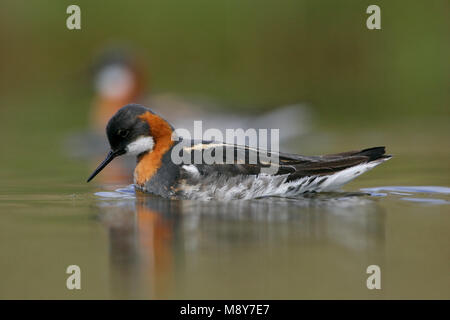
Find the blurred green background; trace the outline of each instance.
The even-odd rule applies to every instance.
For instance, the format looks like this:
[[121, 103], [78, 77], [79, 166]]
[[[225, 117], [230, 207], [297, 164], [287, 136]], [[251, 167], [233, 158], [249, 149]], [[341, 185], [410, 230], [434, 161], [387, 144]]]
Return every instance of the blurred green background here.
[[[107, 1], [1, 0], [0, 5], [0, 217], [0, 270], [3, 276], [0, 297], [108, 297], [111, 291], [107, 273], [111, 258], [108, 228], [98, 223], [98, 199], [93, 193], [105, 187], [84, 183], [93, 165], [64, 155], [62, 143], [70, 133], [86, 129], [94, 94], [89, 69], [95, 56], [108, 46], [122, 44], [135, 50], [144, 61], [150, 78], [147, 90], [154, 93], [173, 92], [182, 96], [199, 95], [210, 97], [233, 111], [257, 112], [292, 103], [307, 103], [313, 114], [311, 131], [295, 151], [303, 154], [330, 153], [385, 144], [395, 158], [346, 186], [347, 190], [390, 185], [449, 185], [450, 55], [450, 2], [446, 0], [425, 1], [303, 0], [223, 0]], [[361, 263], [372, 263], [372, 250], [361, 252], [339, 247], [339, 240], [353, 224], [340, 218], [321, 227], [345, 232], [330, 240], [306, 236], [292, 242], [290, 249], [264, 225], [237, 221], [230, 230], [230, 238], [214, 236], [223, 224], [214, 220], [193, 234], [206, 234], [205, 243], [219, 244], [200, 256], [211, 262], [210, 278], [195, 268], [185, 273], [186, 279], [203, 279], [204, 283], [213, 286], [219, 278], [216, 269], [234, 270], [250, 281], [254, 271], [245, 264], [245, 240], [251, 232], [270, 236], [274, 250], [263, 247], [254, 256], [255, 266], [269, 266], [268, 273], [260, 272], [262, 283], [273, 280], [276, 289], [268, 296], [258, 286], [241, 289], [228, 280], [229, 289], [237, 289], [237, 296], [252, 297], [257, 293], [266, 297], [374, 297], [361, 285]], [[376, 254], [381, 251], [387, 262], [390, 291], [378, 297], [413, 298], [448, 297], [448, 271], [445, 252], [448, 248], [448, 203], [437, 206], [386, 199], [378, 202], [370, 198], [383, 233], [376, 235]], [[66, 265], [80, 263], [86, 272], [90, 289], [78, 293], [68, 292], [64, 286]], [[66, 9], [71, 3], [81, 6], [82, 30], [68, 30]], [[371, 3], [381, 6], [381, 30], [368, 30], [366, 9]], [[355, 228], [364, 240], [378, 227], [369, 220], [368, 229], [364, 225]], [[306, 279], [295, 294], [285, 288], [297, 290], [294, 273]], [[199, 297], [188, 290], [175, 293], [175, 297]], [[221, 283], [212, 297], [223, 297]], [[332, 211], [325, 211], [319, 222], [327, 221]], [[311, 287], [310, 277], [317, 292], [301, 291]], [[294, 225], [291, 235], [298, 235], [298, 225]], [[364, 217], [364, 209], [355, 218]], [[242, 241], [230, 247], [237, 238]], [[296, 258], [299, 264], [288, 264]], [[297, 272], [302, 265], [306, 272]]]
[[[4, 1], [0, 5], [0, 103], [2, 158], [1, 174], [32, 174], [48, 175], [56, 167], [27, 165], [31, 156], [37, 163], [61, 160], [60, 139], [66, 132], [86, 127], [93, 91], [88, 71], [94, 56], [107, 46], [122, 43], [136, 50], [145, 61], [151, 80], [149, 85], [154, 93], [169, 91], [184, 94], [201, 94], [222, 102], [231, 109], [246, 106], [260, 110], [284, 104], [306, 102], [314, 112], [314, 130], [327, 132], [337, 140], [332, 143], [297, 151], [306, 153], [339, 151], [343, 148], [366, 147], [368, 143], [387, 144], [399, 151], [412, 152], [419, 147], [446, 154], [441, 145], [449, 136], [448, 126], [450, 102], [449, 78], [450, 26], [449, 1], [375, 1], [381, 8], [381, 30], [367, 30], [366, 25], [366, 8], [374, 1], [266, 1], [107, 1]], [[82, 30], [66, 29], [66, 7], [75, 2], [82, 10]], [[70, 166], [70, 170], [85, 174], [85, 167]], [[64, 161], [59, 161], [61, 173], [66, 169]], [[366, 139], [358, 140], [364, 132], [368, 132]]]

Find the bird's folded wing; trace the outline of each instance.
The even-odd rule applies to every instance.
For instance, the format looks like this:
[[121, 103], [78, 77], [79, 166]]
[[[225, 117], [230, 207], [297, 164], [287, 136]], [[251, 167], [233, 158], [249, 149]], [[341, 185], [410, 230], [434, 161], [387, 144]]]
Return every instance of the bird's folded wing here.
[[[390, 157], [385, 155], [384, 147], [379, 147], [361, 150], [321, 156], [306, 156], [276, 152], [244, 146], [208, 141], [189, 141], [183, 149], [183, 154], [191, 160], [190, 164], [196, 168], [196, 172], [201, 175], [206, 175], [216, 173], [229, 175], [248, 174], [257, 174], [261, 173], [261, 169], [270, 166], [276, 166], [276, 170], [275, 175], [289, 174], [288, 180], [294, 180], [305, 176], [322, 175], [328, 175], [362, 163]], [[193, 167], [189, 167], [191, 172]]]

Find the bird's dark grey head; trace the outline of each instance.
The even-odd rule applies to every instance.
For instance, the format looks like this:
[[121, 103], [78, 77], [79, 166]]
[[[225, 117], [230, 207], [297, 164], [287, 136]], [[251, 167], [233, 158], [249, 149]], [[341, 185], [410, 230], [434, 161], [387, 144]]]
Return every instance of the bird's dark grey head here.
[[151, 139], [150, 134], [150, 128], [147, 122], [139, 117], [141, 115], [147, 112], [151, 112], [150, 109], [138, 104], [130, 104], [121, 108], [109, 121], [106, 128], [107, 135], [112, 151], [117, 153], [118, 155], [126, 153], [134, 153], [141, 150], [133, 150], [133, 143], [138, 141], [141, 138], [148, 138], [147, 140]]
[[150, 109], [138, 104], [128, 104], [120, 109], [110, 120], [107, 125], [106, 131], [111, 149], [105, 159], [91, 175], [88, 179], [88, 182], [94, 178], [104, 167], [116, 157], [124, 154], [137, 155], [152, 151], [154, 146], [155, 142], [152, 136], [149, 122], [145, 120], [142, 116], [148, 113], [154, 114]]

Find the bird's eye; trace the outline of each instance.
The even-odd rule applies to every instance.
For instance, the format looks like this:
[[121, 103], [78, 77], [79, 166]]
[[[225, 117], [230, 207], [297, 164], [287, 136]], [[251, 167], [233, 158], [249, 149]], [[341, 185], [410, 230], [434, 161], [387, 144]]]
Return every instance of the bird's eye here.
[[117, 133], [120, 137], [124, 138], [128, 136], [129, 132], [129, 130], [123, 129], [119, 129]]

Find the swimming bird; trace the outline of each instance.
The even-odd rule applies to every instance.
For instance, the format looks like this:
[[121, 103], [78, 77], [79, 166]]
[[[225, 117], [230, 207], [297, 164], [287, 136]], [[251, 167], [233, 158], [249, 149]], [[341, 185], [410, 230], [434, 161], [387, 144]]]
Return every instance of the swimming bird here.
[[[321, 156], [305, 156], [264, 150], [247, 146], [221, 142], [188, 140], [177, 138], [173, 128], [167, 121], [144, 106], [137, 104], [128, 104], [120, 109], [108, 122], [106, 131], [111, 149], [104, 160], [86, 181], [91, 180], [116, 157], [123, 155], [137, 156], [137, 164], [134, 171], [134, 184], [136, 190], [168, 198], [209, 200], [214, 199], [226, 200], [259, 198], [269, 196], [294, 197], [309, 192], [333, 191], [370, 169], [391, 158], [391, 156], [385, 154], [385, 147], [378, 147]], [[205, 155], [211, 155], [216, 161], [207, 161]]]

